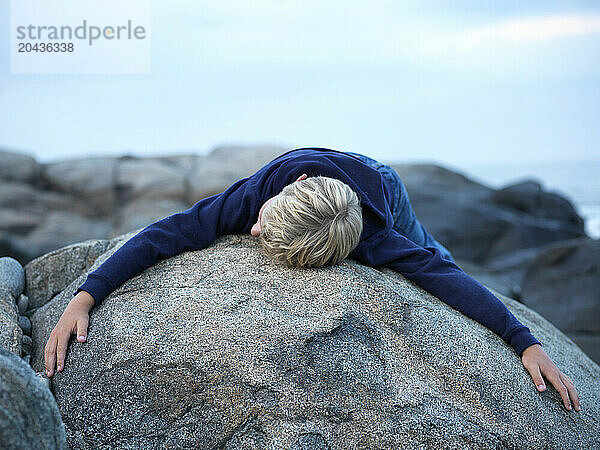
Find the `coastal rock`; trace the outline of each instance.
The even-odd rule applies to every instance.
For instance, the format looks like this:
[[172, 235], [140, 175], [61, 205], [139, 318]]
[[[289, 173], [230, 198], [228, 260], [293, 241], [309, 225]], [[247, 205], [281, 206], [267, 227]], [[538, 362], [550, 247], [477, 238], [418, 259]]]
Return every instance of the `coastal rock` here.
[[140, 200], [128, 203], [117, 213], [117, 221], [118, 225], [114, 231], [115, 234], [122, 234], [128, 232], [133, 229], [143, 228], [148, 225], [156, 221], [173, 214], [188, 209], [188, 205], [182, 201], [171, 199], [161, 199], [153, 202], [149, 202], [145, 200]]
[[540, 192], [541, 187], [535, 183], [518, 183], [498, 191], [469, 179], [459, 173], [431, 164], [393, 165], [405, 184], [415, 213], [425, 228], [457, 258], [479, 264], [486, 264], [492, 259], [528, 248], [533, 248], [552, 242], [585, 237], [583, 221], [576, 213], [571, 203], [566, 199], [552, 193]]
[[49, 187], [55, 190], [85, 198], [97, 208], [99, 213], [108, 214], [114, 209], [117, 195], [116, 182], [117, 158], [87, 158], [85, 159], [68, 160], [49, 164], [44, 167], [44, 175]]
[[50, 391], [39, 379], [29, 366], [20, 358], [0, 347], [0, 447], [4, 449], [18, 450], [41, 449], [63, 449], [66, 443], [65, 431], [58, 408]]
[[[390, 269], [377, 270], [348, 260], [337, 266], [306, 270], [277, 266], [261, 253], [258, 242], [248, 236], [225, 236], [204, 250], [184, 253], [162, 261], [122, 285], [91, 312], [87, 343], [71, 342], [64, 371], [52, 377], [58, 407], [64, 419], [69, 446], [75, 448], [129, 447], [218, 448], [552, 448], [599, 448], [598, 419], [600, 413], [599, 368], [580, 349], [542, 317], [513, 300], [499, 296], [543, 344], [551, 358], [574, 382], [582, 396], [582, 412], [565, 411], [558, 393], [550, 386], [539, 394], [515, 352], [495, 334], [456, 311]], [[43, 349], [50, 332], [68, 302], [74, 287], [84, 279], [84, 274], [33, 315], [33, 368], [43, 370]], [[96, 260], [97, 266], [116, 249], [117, 245]]]
[[8, 351], [20, 356], [22, 351], [22, 330], [19, 325], [19, 315], [17, 306], [12, 295], [8, 290], [0, 289], [0, 347], [2, 347]]
[[600, 240], [581, 238], [552, 244], [539, 252], [527, 268], [522, 287], [522, 302], [529, 307], [534, 309], [567, 334], [595, 361], [600, 361]]
[[221, 192], [238, 180], [251, 175], [265, 164], [286, 151], [283, 147], [266, 146], [225, 146], [217, 147], [205, 157], [196, 161], [189, 178], [189, 203], [194, 203], [201, 199]]
[[118, 241], [102, 240], [90, 240], [58, 249], [28, 263], [25, 268], [26, 280], [26, 291], [29, 298], [28, 309], [34, 309], [43, 305], [56, 295], [65, 289], [68, 285], [85, 271], [92, 266], [96, 259], [114, 245]]
[[21, 181], [29, 183], [36, 183], [40, 172], [40, 167], [34, 158], [27, 154], [5, 151], [0, 151], [0, 179], [6, 180]]
[[22, 330], [24, 335], [31, 335], [31, 322], [28, 316], [19, 316], [19, 325]]
[[565, 198], [555, 193], [544, 191], [540, 183], [534, 180], [526, 179], [525, 180], [509, 185], [493, 193], [492, 200], [498, 204], [505, 205], [516, 210], [526, 213], [534, 217], [540, 218], [553, 219], [572, 224], [576, 227], [583, 227], [583, 220], [577, 213], [572, 204]]
[[178, 168], [159, 160], [142, 158], [123, 158], [118, 164], [116, 180], [119, 198], [119, 202], [126, 202], [142, 198], [148, 201], [154, 201], [157, 199], [183, 199], [185, 196], [185, 176]]
[[29, 303], [29, 299], [26, 295], [22, 294], [18, 298], [17, 302], [18, 310], [20, 315], [25, 315], [28, 309]]
[[113, 226], [108, 220], [101, 220], [82, 216], [75, 213], [64, 211], [51, 211], [47, 215], [42, 225], [29, 234], [27, 239], [32, 248], [35, 248], [38, 254], [48, 252], [58, 248], [88, 239], [102, 239], [110, 236]]
[[0, 289], [4, 289], [10, 292], [12, 296], [16, 298], [23, 292], [25, 284], [25, 278], [24, 269], [18, 261], [10, 257], [0, 257]]

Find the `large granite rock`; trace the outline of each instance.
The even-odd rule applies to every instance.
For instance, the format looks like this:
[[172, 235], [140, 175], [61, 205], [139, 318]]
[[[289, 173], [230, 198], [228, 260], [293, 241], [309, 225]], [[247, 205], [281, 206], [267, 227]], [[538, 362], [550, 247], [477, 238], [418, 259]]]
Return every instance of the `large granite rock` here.
[[[288, 149], [275, 146], [220, 146], [205, 155], [193, 154], [143, 158], [129, 156], [92, 158], [38, 164], [30, 156], [0, 151], [0, 254], [14, 257], [22, 264], [60, 247], [89, 239], [109, 239], [186, 209], [200, 199], [220, 192], [236, 181], [253, 173], [263, 165]], [[584, 238], [583, 223], [568, 200], [554, 193], [545, 191], [537, 181], [527, 180], [496, 190], [468, 178], [459, 173], [431, 164], [394, 165], [407, 186], [414, 209], [428, 230], [474, 273], [480, 274], [489, 285], [521, 300], [528, 266], [548, 244]], [[584, 303], [597, 303], [597, 296], [590, 297], [591, 290], [578, 283], [571, 292]], [[577, 332], [576, 338], [588, 351], [597, 347], [589, 332]], [[548, 288], [548, 304], [564, 302]], [[558, 265], [567, 273], [572, 260], [566, 259]], [[55, 294], [64, 281], [60, 276], [51, 291]], [[41, 304], [33, 299], [30, 307], [35, 308]], [[573, 337], [575, 332], [565, 330]], [[44, 293], [44, 301], [50, 298]]]
[[14, 450], [47, 449], [63, 449], [66, 443], [64, 426], [54, 398], [49, 390], [32, 370], [21, 358], [0, 347], [0, 448]]
[[[71, 448], [217, 448], [229, 449], [330, 448], [599, 448], [598, 417], [600, 413], [600, 369], [572, 342], [539, 315], [511, 299], [501, 297], [517, 317], [530, 328], [559, 367], [574, 380], [582, 399], [582, 412], [567, 412], [553, 387], [539, 394], [517, 355], [495, 334], [464, 316], [389, 269], [379, 271], [348, 260], [335, 267], [306, 270], [278, 267], [262, 254], [257, 241], [248, 236], [226, 236], [202, 251], [184, 253], [159, 263], [122, 285], [91, 313], [87, 343], [71, 342], [64, 371], [53, 378], [53, 387]], [[33, 315], [34, 369], [42, 371], [44, 344], [82, 276]], [[98, 266], [118, 245], [96, 260]]]

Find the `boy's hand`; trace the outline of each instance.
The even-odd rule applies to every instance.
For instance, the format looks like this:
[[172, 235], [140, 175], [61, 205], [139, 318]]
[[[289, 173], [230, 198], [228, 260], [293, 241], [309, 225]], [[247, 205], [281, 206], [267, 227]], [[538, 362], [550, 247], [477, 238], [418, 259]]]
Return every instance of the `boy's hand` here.
[[94, 304], [94, 300], [92, 296], [85, 291], [80, 291], [69, 303], [55, 327], [52, 331], [45, 347], [45, 360], [46, 376], [53, 377], [55, 366], [59, 372], [63, 370], [68, 343], [71, 335], [77, 333], [77, 342], [86, 342], [89, 317], [89, 312]]
[[570, 378], [558, 369], [539, 344], [535, 344], [526, 348], [523, 353], [521, 358], [524, 366], [529, 372], [539, 392], [545, 391], [546, 387], [542, 375], [546, 377], [560, 394], [566, 409], [572, 410], [572, 402], [576, 411], [581, 411], [579, 398], [574, 385]]

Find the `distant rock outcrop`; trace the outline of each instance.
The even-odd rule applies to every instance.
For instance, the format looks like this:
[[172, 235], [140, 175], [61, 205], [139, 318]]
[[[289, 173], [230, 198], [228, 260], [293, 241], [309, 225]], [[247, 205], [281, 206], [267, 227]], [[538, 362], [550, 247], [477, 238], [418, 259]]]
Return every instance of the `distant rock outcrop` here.
[[[509, 308], [536, 335], [557, 365], [574, 380], [582, 399], [582, 412], [566, 411], [557, 392], [551, 387], [539, 394], [516, 353], [495, 334], [457, 312], [395, 272], [370, 268], [349, 260], [335, 267], [304, 270], [277, 266], [261, 253], [258, 242], [249, 236], [225, 236], [203, 251], [187, 252], [160, 262], [122, 285], [91, 313], [87, 343], [71, 342], [64, 371], [53, 376], [53, 389], [65, 426], [69, 448], [223, 448], [227, 449], [332, 448], [599, 448], [600, 368], [553, 326], [525, 306], [500, 295]], [[83, 277], [84, 273], [32, 315], [34, 351], [32, 363], [35, 370], [43, 369], [43, 350], [47, 337]], [[39, 262], [36, 270], [60, 271], [60, 266]], [[118, 243], [97, 259], [92, 269], [117, 249]]]
[[184, 210], [199, 200], [222, 191], [234, 182], [253, 173], [264, 164], [287, 150], [277, 146], [224, 146], [215, 148], [209, 155], [189, 155], [143, 158], [127, 156], [110, 158], [106, 157], [62, 161], [48, 164], [39, 164], [30, 156], [0, 151], [0, 255], [12, 256], [24, 264], [36, 257], [61, 247], [89, 239], [108, 239], [144, 226], [176, 212]]
[[[186, 209], [200, 199], [220, 192], [236, 181], [252, 174], [263, 165], [288, 149], [274, 146], [225, 146], [216, 148], [207, 155], [188, 155], [141, 158], [128, 156], [90, 158], [39, 164], [30, 156], [0, 151], [0, 255], [12, 256], [24, 264], [36, 257], [63, 246], [89, 239], [108, 239], [141, 227], [174, 213]], [[456, 172], [431, 164], [396, 164], [396, 168], [407, 187], [413, 206], [419, 218], [433, 235], [459, 258], [481, 264], [504, 254], [525, 248], [535, 248], [546, 243], [585, 236], [583, 222], [567, 199], [556, 194], [545, 192], [537, 182], [529, 180], [496, 190], [475, 182]]]
[[496, 190], [469, 179], [462, 175], [431, 164], [397, 165], [393, 166], [407, 187], [411, 203], [417, 216], [431, 234], [448, 248], [456, 258], [482, 265], [517, 250], [534, 249], [547, 243], [576, 238], [585, 237], [584, 223], [568, 200], [557, 194], [543, 191], [539, 183], [531, 181], [519, 183]]

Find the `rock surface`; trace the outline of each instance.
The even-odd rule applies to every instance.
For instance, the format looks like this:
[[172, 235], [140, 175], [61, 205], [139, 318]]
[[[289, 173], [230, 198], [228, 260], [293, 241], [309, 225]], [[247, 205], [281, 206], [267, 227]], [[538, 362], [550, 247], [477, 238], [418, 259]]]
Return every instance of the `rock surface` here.
[[[516, 354], [499, 337], [388, 269], [379, 271], [348, 260], [333, 268], [301, 270], [276, 266], [260, 252], [258, 242], [247, 236], [226, 236], [202, 251], [185, 253], [159, 263], [123, 285], [92, 311], [87, 343], [71, 342], [64, 371], [53, 378], [53, 387], [70, 448], [222, 448], [226, 449], [335, 448], [599, 448], [600, 370], [578, 347], [539, 315], [512, 300], [501, 297], [519, 319], [530, 328], [559, 367], [574, 380], [582, 398], [582, 412], [567, 412], [553, 387], [539, 394]], [[33, 368], [42, 371], [44, 343], [78, 284], [83, 280], [83, 275], [33, 315]], [[115, 246], [95, 262], [99, 265], [119, 245]]]
[[48, 449], [63, 449], [66, 443], [64, 426], [57, 406], [51, 393], [27, 364], [17, 356], [0, 347], [0, 448], [13, 450]]
[[550, 242], [576, 238], [585, 236], [583, 220], [578, 216], [569, 201], [553, 193], [543, 192], [538, 182], [517, 183], [497, 191], [467, 178], [462, 175], [432, 164], [420, 164], [402, 165], [398, 164], [393, 166], [407, 187], [411, 203], [417, 216], [431, 234], [451, 251], [455, 257], [479, 264], [483, 264], [516, 250], [537, 247]]
[[569, 241], [560, 242], [549, 245], [530, 263], [524, 276], [522, 302], [538, 312], [566, 333], [595, 361], [600, 361], [600, 241], [582, 238]]
[[26, 290], [29, 298], [28, 309], [34, 309], [40, 307], [65, 288], [92, 265], [98, 257], [111, 247], [115, 243], [108, 240], [90, 240], [58, 249], [33, 260], [25, 266], [26, 280]]
[[39, 165], [34, 158], [29, 155], [15, 152], [4, 151], [0, 151], [0, 179], [15, 181], [19, 181], [31, 183], [35, 183], [41, 171]]
[[8, 291], [16, 298], [23, 292], [25, 284], [25, 273], [23, 268], [19, 262], [13, 258], [9, 257], [2, 257], [0, 260], [0, 289], [4, 289]]
[[22, 330], [19, 325], [19, 312], [13, 296], [8, 290], [2, 289], [0, 287], [0, 347], [2, 347], [8, 351], [18, 356], [21, 356], [22, 348]]

